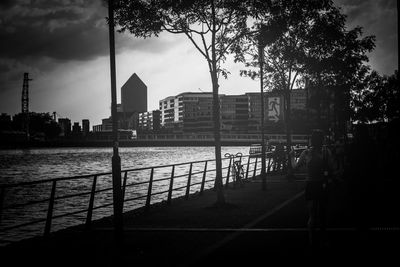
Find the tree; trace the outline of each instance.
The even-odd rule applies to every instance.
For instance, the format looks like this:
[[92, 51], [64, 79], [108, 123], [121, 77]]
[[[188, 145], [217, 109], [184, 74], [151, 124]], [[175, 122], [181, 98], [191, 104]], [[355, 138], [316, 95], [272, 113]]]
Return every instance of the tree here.
[[[291, 147], [291, 133], [292, 129], [290, 99], [290, 93], [296, 85], [298, 86], [305, 81], [300, 78], [304, 78], [308, 71], [308, 66], [309, 58], [314, 56], [313, 49], [315, 41], [312, 37], [313, 33], [322, 28], [322, 24], [331, 16], [338, 13], [336, 9], [331, 1], [295, 0], [278, 0], [273, 2], [268, 13], [257, 22], [260, 24], [261, 37], [265, 46], [264, 50], [265, 74], [262, 78], [265, 80], [265, 89], [271, 91], [280, 91], [284, 97], [284, 112], [285, 127], [287, 139], [287, 146]], [[240, 49], [236, 55], [236, 61], [245, 63], [246, 70], [241, 71], [241, 74], [249, 77], [253, 79], [259, 77], [258, 66], [258, 43], [256, 39], [249, 38], [247, 43]], [[287, 149], [288, 157], [290, 157], [289, 151], [291, 150]]]
[[400, 118], [400, 99], [398, 74], [397, 70], [393, 75], [387, 76], [382, 76], [375, 71], [367, 74], [357, 90], [353, 91], [352, 97], [353, 119], [364, 123], [373, 122], [388, 122]]
[[[321, 127], [324, 123], [328, 129], [330, 125], [328, 119], [323, 120], [321, 115], [332, 116], [343, 125], [350, 113], [350, 89], [355, 87], [359, 81], [358, 77], [369, 68], [362, 63], [368, 61], [366, 54], [374, 48], [374, 36], [368, 36], [361, 39], [362, 29], [357, 27], [349, 31], [345, 28], [345, 15], [341, 14], [339, 9], [333, 5], [332, 1], [295, 0], [283, 1], [285, 0], [275, 1], [271, 8], [271, 12], [261, 19], [260, 23], [264, 24], [267, 45], [265, 49], [265, 84], [267, 90], [281, 91], [285, 98], [285, 120], [288, 146], [290, 145], [291, 125], [290, 92], [295, 86], [305, 86], [307, 80], [307, 85], [315, 90], [311, 93], [312, 97], [311, 101], [317, 113], [318, 122], [314, 126]], [[249, 41], [236, 58], [239, 61], [245, 62], [247, 69], [242, 71], [242, 75], [246, 75], [254, 79], [260, 75], [254, 68], [258, 67], [256, 47], [255, 42]], [[330, 111], [332, 105], [334, 110]]]
[[[43, 113], [29, 112], [29, 132], [32, 137], [39, 134], [44, 134], [47, 139], [55, 138], [61, 133], [61, 129], [57, 122], [54, 121], [50, 113]], [[22, 131], [24, 129], [23, 125], [24, 125], [25, 116], [22, 112], [13, 116], [13, 126], [14, 130]]]
[[260, 16], [267, 8], [269, 1], [246, 1], [234, 0], [230, 1], [216, 0], [138, 0], [134, 1], [126, 0], [119, 0], [115, 9], [115, 18], [122, 31], [128, 31], [137, 37], [145, 38], [155, 36], [164, 31], [169, 33], [185, 35], [205, 59], [210, 72], [213, 97], [213, 114], [215, 147], [217, 204], [224, 204], [225, 200], [222, 189], [221, 139], [220, 134], [220, 106], [218, 94], [219, 86], [218, 80], [220, 75], [227, 77], [229, 72], [220, 66], [226, 59], [227, 54], [233, 51], [249, 32], [247, 25], [248, 18]]

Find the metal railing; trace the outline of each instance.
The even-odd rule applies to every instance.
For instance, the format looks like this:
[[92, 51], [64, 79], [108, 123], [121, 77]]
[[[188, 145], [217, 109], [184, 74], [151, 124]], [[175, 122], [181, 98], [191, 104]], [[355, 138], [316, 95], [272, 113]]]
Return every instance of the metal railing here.
[[[84, 219], [85, 228], [90, 228], [93, 218], [94, 211], [101, 209], [110, 208], [108, 214], [103, 212], [98, 214], [100, 218], [111, 215], [112, 201], [111, 172], [49, 179], [44, 180], [0, 185], [0, 236], [16, 229], [29, 229], [34, 225], [44, 224], [44, 229], [42, 233], [46, 236], [51, 232], [54, 220], [70, 217]], [[140, 208], [149, 209], [152, 203], [164, 201], [170, 204], [173, 199], [181, 196], [188, 200], [191, 194], [197, 192], [201, 195], [205, 189], [214, 188], [210, 183], [215, 182], [215, 159], [141, 168], [122, 170], [122, 185], [124, 210], [130, 210]], [[242, 165], [245, 170], [244, 180], [256, 177], [261, 170], [261, 164], [258, 164], [258, 157], [241, 156], [241, 160], [248, 159]], [[228, 188], [231, 174], [232, 158], [222, 158], [223, 181]], [[20, 221], [18, 217], [28, 219], [25, 223]], [[61, 229], [73, 225], [65, 225], [61, 222]], [[88, 198], [88, 200], [73, 200], [82, 197]], [[45, 194], [49, 194], [49, 198], [39, 198]], [[268, 158], [268, 167], [272, 159]], [[75, 208], [78, 206], [84, 206], [84, 208]], [[3, 219], [7, 215], [12, 217]], [[21, 217], [19, 212], [24, 213]], [[101, 193], [106, 195], [100, 197]], [[104, 182], [99, 182], [102, 178]]]

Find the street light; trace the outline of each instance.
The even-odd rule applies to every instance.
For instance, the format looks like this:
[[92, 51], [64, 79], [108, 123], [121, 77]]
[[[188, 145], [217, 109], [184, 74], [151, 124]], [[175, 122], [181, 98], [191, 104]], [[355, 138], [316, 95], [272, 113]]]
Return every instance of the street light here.
[[262, 186], [262, 190], [266, 190], [267, 189], [266, 180], [266, 150], [265, 146], [264, 125], [264, 114], [265, 110], [264, 106], [263, 73], [264, 51], [265, 45], [266, 47], [265, 38], [265, 25], [261, 24], [258, 39], [259, 56], [260, 72], [260, 84], [261, 106], [261, 155], [262, 167], [261, 172]]
[[118, 244], [122, 244], [123, 230], [123, 218], [122, 209], [123, 205], [122, 201], [121, 180], [121, 161], [118, 152], [118, 121], [117, 114], [116, 91], [116, 80], [115, 57], [114, 23], [114, 5], [113, 0], [108, 0], [109, 29], [110, 62], [111, 86], [111, 114], [112, 118], [113, 140], [112, 172], [113, 198], [114, 227], [116, 241]]

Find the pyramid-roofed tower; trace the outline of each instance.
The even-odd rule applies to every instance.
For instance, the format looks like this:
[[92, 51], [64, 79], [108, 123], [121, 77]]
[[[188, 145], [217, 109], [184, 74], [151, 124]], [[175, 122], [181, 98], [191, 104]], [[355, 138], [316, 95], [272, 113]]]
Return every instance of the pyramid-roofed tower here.
[[121, 88], [121, 97], [122, 111], [125, 113], [131, 113], [147, 112], [147, 87], [145, 83], [140, 79], [135, 72], [125, 83]]

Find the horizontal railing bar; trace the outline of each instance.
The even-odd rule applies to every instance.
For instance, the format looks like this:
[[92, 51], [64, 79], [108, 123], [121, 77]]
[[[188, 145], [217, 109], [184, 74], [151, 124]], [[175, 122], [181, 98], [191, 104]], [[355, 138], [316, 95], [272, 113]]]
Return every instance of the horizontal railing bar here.
[[[55, 180], [57, 181], [61, 181], [77, 179], [90, 178], [94, 176], [95, 175], [99, 176], [110, 175], [113, 173], [111, 172], [106, 172], [102, 173], [97, 173], [81, 175], [76, 176], [64, 177], [53, 178], [49, 179], [45, 179], [37, 181], [33, 181], [16, 183], [4, 184], [0, 184], [0, 188], [10, 188], [18, 186], [22, 186], [33, 185], [52, 182]], [[156, 166], [152, 166], [140, 168], [126, 169], [120, 171], [123, 172], [131, 172], [145, 170], [153, 168], [155, 169], [158, 168], [164, 168], [174, 166], [178, 166], [190, 164], [201, 163], [212, 161], [215, 161], [215, 159], [207, 159], [209, 160], [204, 160], [189, 162], [173, 164], [164, 165]], [[227, 160], [230, 158], [223, 158], [220, 160]], [[246, 157], [247, 155], [246, 156], [242, 156], [242, 157]]]
[[168, 189], [167, 191], [163, 191], [152, 193], [151, 196], [153, 196], [161, 194], [168, 193]]
[[101, 193], [106, 191], [110, 191], [114, 188], [103, 188], [105, 189], [100, 189], [95, 191], [95, 193]]
[[156, 182], [168, 180], [172, 179], [169, 177], [165, 177], [167, 178], [154, 179], [153, 182]]
[[130, 186], [134, 186], [138, 185], [147, 184], [150, 182], [148, 181], [142, 181], [144, 182], [139, 182], [127, 184], [126, 187]]
[[99, 206], [93, 207], [93, 211], [94, 210], [107, 207], [110, 206], [114, 205], [113, 204], [113, 202], [105, 204]]
[[[208, 159], [206, 160], [202, 160], [190, 162], [178, 163], [174, 164], [162, 165], [156, 166], [142, 167], [144, 168], [129, 169], [121, 170], [124, 171], [137, 171], [149, 169], [154, 168], [154, 169], [159, 168], [165, 168], [173, 166], [178, 166], [190, 164], [203, 163], [207, 161], [207, 162], [211, 161], [215, 161], [215, 159]], [[230, 158], [225, 157], [223, 158], [220, 159], [222, 160], [227, 160]], [[248, 157], [248, 155], [244, 156], [241, 157]]]
[[180, 191], [182, 189], [186, 189], [187, 186], [185, 185], [186, 186], [177, 187], [172, 190], [174, 191]]
[[144, 196], [140, 196], [132, 198], [127, 198], [124, 200], [124, 204], [126, 202], [137, 200], [144, 198], [148, 197], [146, 196], [148, 195], [142, 195]]

